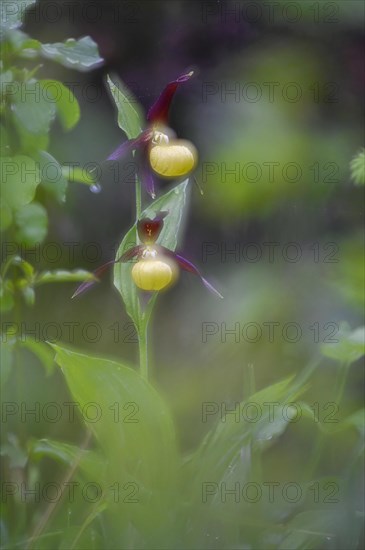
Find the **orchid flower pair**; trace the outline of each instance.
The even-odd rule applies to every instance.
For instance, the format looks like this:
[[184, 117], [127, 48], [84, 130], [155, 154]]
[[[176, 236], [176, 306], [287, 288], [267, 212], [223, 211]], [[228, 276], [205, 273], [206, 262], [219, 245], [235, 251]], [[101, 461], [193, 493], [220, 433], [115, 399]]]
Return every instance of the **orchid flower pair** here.
[[[150, 126], [134, 139], [123, 142], [106, 160], [118, 160], [131, 151], [139, 151], [139, 176], [147, 192], [154, 198], [155, 190], [153, 173], [166, 178], [174, 178], [186, 176], [195, 168], [197, 160], [197, 153], [195, 147], [188, 141], [174, 138], [175, 134], [167, 127], [169, 109], [175, 92], [180, 84], [190, 79], [193, 73], [191, 72], [179, 77], [167, 85], [160, 96], [150, 109], [147, 118]], [[199, 276], [205, 287], [222, 299], [222, 296], [201, 274], [197, 267], [184, 257], [156, 243], [164, 224], [163, 219], [169, 212], [156, 212], [155, 219], [143, 218], [137, 222], [138, 235], [142, 244], [138, 244], [124, 253], [120, 258], [108, 262], [97, 269], [93, 274], [97, 280], [109, 267], [118, 262], [127, 262], [133, 259], [137, 260], [132, 269], [131, 275], [136, 286], [145, 291], [158, 291], [168, 288], [177, 280], [179, 268]], [[76, 290], [73, 296], [74, 298], [90, 288], [96, 280], [82, 283]]]

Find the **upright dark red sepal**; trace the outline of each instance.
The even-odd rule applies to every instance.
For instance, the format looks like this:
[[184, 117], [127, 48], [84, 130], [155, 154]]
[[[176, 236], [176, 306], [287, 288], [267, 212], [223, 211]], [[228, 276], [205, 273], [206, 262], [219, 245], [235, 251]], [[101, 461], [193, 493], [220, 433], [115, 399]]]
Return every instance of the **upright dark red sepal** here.
[[191, 72], [182, 75], [175, 80], [169, 83], [164, 89], [159, 97], [149, 110], [147, 116], [147, 120], [152, 123], [156, 123], [157, 122], [164, 125], [168, 125], [168, 116], [171, 102], [178, 87], [181, 83], [185, 82], [191, 78], [193, 74], [192, 70]]

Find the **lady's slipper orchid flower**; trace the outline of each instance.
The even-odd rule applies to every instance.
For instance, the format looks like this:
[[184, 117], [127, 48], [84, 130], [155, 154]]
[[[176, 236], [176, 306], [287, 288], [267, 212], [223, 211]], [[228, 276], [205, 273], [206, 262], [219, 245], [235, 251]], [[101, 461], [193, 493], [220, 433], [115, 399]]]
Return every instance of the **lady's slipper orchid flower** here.
[[149, 126], [137, 137], [124, 142], [105, 160], [118, 160], [131, 151], [138, 151], [140, 163], [138, 170], [140, 178], [148, 193], [155, 199], [155, 191], [154, 174], [164, 178], [174, 178], [186, 176], [195, 168], [197, 161], [197, 151], [193, 144], [186, 140], [177, 139], [174, 133], [168, 126], [168, 114], [172, 99], [179, 85], [192, 77], [193, 71], [179, 77], [167, 85], [157, 100], [148, 111], [147, 119]]
[[[156, 244], [156, 241], [163, 227], [164, 223], [163, 219], [167, 214], [167, 212], [158, 212], [153, 220], [148, 218], [144, 218], [139, 221], [137, 225], [138, 236], [142, 244], [135, 246], [127, 251], [117, 260], [108, 262], [95, 271], [94, 274], [97, 278], [108, 268], [115, 263], [120, 262], [127, 262], [135, 258], [137, 260], [131, 271], [132, 278], [137, 287], [145, 291], [158, 291], [169, 288], [177, 279], [179, 272], [179, 268], [199, 276], [205, 287], [219, 297], [224, 298], [201, 274], [197, 267], [185, 258], [163, 246]], [[90, 281], [82, 284], [77, 288], [73, 296], [75, 297], [87, 290], [96, 282]]]

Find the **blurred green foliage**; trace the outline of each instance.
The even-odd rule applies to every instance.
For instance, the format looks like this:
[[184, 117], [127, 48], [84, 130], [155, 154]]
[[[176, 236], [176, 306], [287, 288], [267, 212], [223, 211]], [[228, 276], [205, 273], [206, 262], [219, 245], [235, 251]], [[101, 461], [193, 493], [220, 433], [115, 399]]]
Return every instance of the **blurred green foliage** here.
[[[214, 272], [226, 298], [222, 304], [203, 293], [199, 285], [183, 276], [175, 290], [159, 297], [151, 328], [152, 383], [144, 382], [135, 369], [135, 333], [126, 325], [128, 312], [138, 324], [137, 294], [128, 276], [130, 265], [116, 265], [114, 282], [127, 307], [125, 312], [118, 295], [109, 283], [81, 302], [71, 304], [69, 282], [92, 279], [87, 270], [68, 271], [68, 267], [27, 261], [27, 248], [46, 238], [48, 217], [53, 238], [100, 239], [101, 244], [136, 242], [135, 226], [130, 231], [129, 182], [118, 187], [106, 181], [101, 195], [86, 194], [95, 179], [56, 161], [49, 151], [61, 157], [93, 159], [96, 150], [101, 160], [119, 134], [112, 107], [81, 104], [82, 117], [74, 139], [58, 135], [53, 147], [49, 132], [57, 117], [63, 130], [72, 129], [81, 115], [76, 96], [53, 77], [37, 80], [34, 63], [40, 56], [58, 62], [63, 70], [97, 68], [101, 61], [94, 42], [87, 38], [44, 45], [20, 32], [21, 19], [12, 17], [2, 22], [3, 50], [1, 120], [1, 153], [8, 175], [1, 182], [3, 240], [25, 245], [23, 254], [6, 257], [2, 272], [2, 308], [10, 321], [2, 335], [1, 372], [4, 402], [10, 403], [1, 446], [3, 480], [19, 488], [22, 482], [30, 489], [56, 483], [63, 491], [62, 498], [22, 498], [21, 491], [5, 485], [1, 521], [3, 548], [258, 548], [358, 549], [362, 547], [364, 422], [361, 361], [364, 354], [364, 279], [361, 189], [364, 162], [362, 150], [354, 157], [361, 140], [359, 100], [351, 85], [346, 89], [330, 24], [314, 29], [313, 14], [323, 19], [341, 14], [341, 33], [358, 32], [363, 22], [362, 2], [300, 3], [304, 16], [297, 31], [257, 32], [248, 48], [225, 56], [206, 69], [203, 79], [218, 84], [218, 91], [202, 103], [198, 88], [189, 96], [186, 120], [176, 122], [193, 133], [201, 151], [199, 179], [206, 193], [202, 199], [193, 193], [191, 223], [186, 224], [185, 248], [194, 256], [202, 254], [202, 242], [213, 244], [215, 252], [205, 260], [204, 271]], [[91, 322], [102, 327], [102, 338], [94, 341], [77, 331], [73, 339], [65, 329], [51, 348], [37, 335], [21, 335], [20, 322], [27, 326]], [[267, 81], [279, 82], [274, 102], [267, 95], [257, 102], [222, 100], [221, 83], [253, 82], [268, 95]], [[58, 423], [28, 413], [25, 423], [11, 404], [33, 407], [75, 402], [73, 421], [65, 413]], [[180, 212], [186, 208], [186, 182], [179, 197], [162, 189], [157, 204], [177, 204], [166, 235], [166, 246], [176, 247]], [[250, 243], [279, 242], [273, 263], [264, 257], [256, 262], [223, 252]], [[118, 81], [118, 123], [126, 131], [126, 115], [140, 110]], [[288, 82], [295, 82], [304, 93], [299, 102], [286, 101], [280, 92]], [[282, 254], [285, 244], [300, 241], [302, 255], [297, 262], [288, 262]], [[295, 343], [281, 333], [287, 322], [299, 325], [304, 334]], [[259, 324], [264, 334], [254, 342], [244, 337], [243, 327], [251, 323]], [[48, 95], [40, 103], [18, 94], [36, 85]], [[294, 162], [304, 170], [298, 181], [291, 181], [282, 168]], [[193, 8], [175, 1], [170, 10], [180, 16]], [[73, 264], [92, 270], [95, 265], [77, 254]], [[58, 178], [45, 177], [47, 162], [57, 167]], [[68, 181], [87, 183], [66, 196]], [[269, 338], [265, 323], [278, 323], [273, 341]], [[204, 323], [218, 331], [203, 341]], [[280, 163], [272, 178], [267, 163]], [[256, 422], [249, 419], [257, 408], [263, 412]], [[71, 500], [68, 483], [79, 483]], [[340, 82], [340, 89], [324, 87], [327, 82]], [[25, 185], [16, 175], [27, 169]], [[147, 52], [140, 59], [144, 77]], [[238, 176], [227, 173], [239, 163]], [[262, 177], [254, 179], [257, 166], [262, 168]], [[101, 409], [103, 415], [95, 423], [93, 415]], [[331, 93], [343, 101], [328, 101]], [[173, 57], [168, 47], [161, 56]], [[265, 403], [275, 403], [274, 414]], [[90, 493], [81, 492], [90, 483]]]
[[[47, 150], [51, 125], [57, 115], [64, 129], [71, 130], [80, 119], [79, 105], [72, 92], [59, 81], [33, 78], [40, 66], [18, 68], [17, 63], [27, 60], [33, 60], [46, 51], [47, 57], [66, 65], [85, 70], [97, 66], [102, 60], [98, 54], [96, 45], [88, 36], [83, 39], [54, 45], [44, 45], [19, 30], [24, 9], [35, 2], [7, 2], [1, 8], [1, 95], [0, 111], [1, 115], [1, 209], [2, 215], [1, 230], [6, 232], [1, 239], [7, 249], [27, 251], [27, 247], [38, 246], [46, 239], [48, 228], [48, 217], [46, 208], [42, 205], [48, 194], [60, 203], [64, 202], [68, 183], [61, 166]], [[27, 262], [22, 261], [16, 253], [5, 258], [0, 282], [4, 308], [7, 312], [15, 304], [17, 296], [23, 296], [28, 304], [34, 301], [33, 285], [47, 282], [46, 278], [29, 273], [25, 278], [19, 279], [14, 266], [27, 267]], [[83, 280], [92, 277], [87, 272], [79, 271], [72, 275], [72, 280]], [[52, 280], [58, 279], [56, 271]]]

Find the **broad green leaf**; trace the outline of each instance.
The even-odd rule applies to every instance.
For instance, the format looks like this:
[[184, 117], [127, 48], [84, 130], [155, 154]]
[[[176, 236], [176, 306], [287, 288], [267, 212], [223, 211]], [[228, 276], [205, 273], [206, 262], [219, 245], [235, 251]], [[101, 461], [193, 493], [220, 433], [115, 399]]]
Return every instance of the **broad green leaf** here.
[[54, 359], [54, 353], [46, 343], [41, 341], [37, 341], [27, 336], [25, 340], [20, 342], [21, 346], [27, 349], [38, 358], [44, 367], [46, 372], [48, 376], [53, 373], [55, 364]]
[[18, 53], [19, 56], [26, 59], [33, 59], [37, 57], [38, 57], [41, 47], [41, 42], [35, 39], [29, 38], [27, 38], [22, 42], [20, 51]]
[[62, 171], [63, 175], [68, 181], [82, 183], [87, 185], [92, 186], [98, 185], [97, 179], [93, 175], [93, 171], [88, 171], [79, 167], [69, 166], [62, 166]]
[[[93, 523], [106, 508], [106, 504], [103, 500], [91, 506], [86, 518], [80, 527], [79, 525], [63, 528], [62, 539], [58, 548], [60, 550], [68, 550], [78, 548], [103, 548], [105, 545], [100, 534], [96, 530], [93, 526]], [[110, 541], [109, 536], [108, 539]]]
[[18, 29], [13, 29], [6, 32], [5, 36], [5, 40], [3, 44], [2, 43], [2, 48], [5, 54], [10, 56], [14, 55], [18, 55], [21, 49], [24, 42], [29, 38], [27, 34], [22, 31]]
[[26, 278], [27, 281], [31, 281], [33, 280], [34, 270], [33, 266], [28, 262], [21, 257], [16, 255], [17, 256], [13, 256], [9, 257], [5, 264], [7, 269], [11, 266], [15, 266], [21, 269], [22, 272]]
[[175, 250], [177, 246], [184, 225], [185, 215], [185, 208], [187, 204], [189, 191], [189, 180], [187, 179], [151, 203], [142, 213], [141, 217], [148, 217], [153, 218], [158, 211], [167, 211], [169, 215], [164, 218], [164, 226], [158, 239], [157, 243], [171, 250]]
[[362, 357], [365, 353], [365, 327], [360, 327], [351, 332], [342, 325], [340, 332], [336, 336], [339, 341], [335, 343], [322, 344], [321, 351], [324, 356], [334, 359], [342, 363], [353, 363]]
[[365, 149], [362, 149], [352, 160], [350, 164], [351, 173], [351, 177], [355, 184], [360, 185], [365, 185]]
[[[11, 308], [13, 304], [13, 293], [14, 289], [21, 292], [27, 305], [34, 305], [35, 299], [35, 295], [33, 287], [34, 277], [33, 278], [34, 270], [32, 265], [18, 256], [10, 256], [4, 264], [2, 271], [4, 275], [11, 266], [17, 266], [22, 272], [25, 277], [17, 278], [18, 272], [16, 270], [16, 279], [14, 280], [8, 279], [2, 282], [2, 289], [6, 291], [8, 289], [8, 299], [10, 298]], [[5, 293], [5, 303], [6, 301], [6, 292]], [[5, 307], [3, 303], [1, 307]]]
[[336, 508], [332, 510], [321, 509], [302, 512], [295, 516], [287, 525], [287, 534], [282, 542], [278, 545], [279, 550], [294, 550], [299, 549], [314, 550], [326, 547], [326, 541], [333, 539], [336, 540], [341, 531], [341, 525], [343, 529], [344, 515]]
[[137, 101], [119, 79], [113, 76], [113, 81], [108, 74], [107, 80], [110, 90], [118, 111], [118, 125], [125, 133], [129, 139], [134, 139], [141, 133], [144, 121], [144, 117], [142, 109]]
[[[184, 209], [187, 201], [188, 187], [188, 180], [186, 180], [153, 202], [143, 212], [141, 217], [149, 217], [153, 218], [158, 211], [168, 211], [169, 213], [164, 220], [164, 226], [157, 242], [173, 251], [177, 248], [179, 234], [182, 229], [184, 214]], [[151, 306], [158, 293], [155, 293], [144, 313], [142, 311], [139, 296], [139, 292], [132, 279], [131, 274], [133, 263], [116, 263], [114, 267], [114, 285], [120, 293], [125, 304], [127, 313], [131, 317], [137, 328], [141, 327], [141, 323], [145, 321], [151, 311]], [[137, 237], [136, 224], [127, 233], [123, 239], [117, 252], [116, 259], [118, 259], [127, 249], [131, 248], [137, 244]]]
[[24, 205], [15, 211], [15, 220], [16, 228], [15, 237], [16, 241], [27, 246], [32, 246], [42, 242], [47, 235], [48, 223], [48, 218], [46, 209], [41, 204], [34, 202], [30, 204]]
[[10, 226], [12, 222], [12, 218], [13, 218], [11, 209], [5, 200], [4, 200], [0, 198], [0, 231], [4, 231], [5, 230]]
[[[55, 517], [47, 523], [47, 527], [42, 535], [35, 540], [35, 548], [47, 550], [53, 548], [69, 550], [73, 548], [103, 548], [102, 541], [94, 527], [87, 529], [94, 519], [101, 514], [106, 507], [107, 486], [104, 481], [104, 474], [108, 466], [107, 461], [96, 451], [54, 440], [46, 439], [32, 441], [29, 445], [29, 456], [33, 463], [45, 457], [59, 463], [64, 466], [66, 472], [73, 472], [71, 483], [75, 484], [70, 492], [65, 485], [64, 502], [67, 498], [67, 507], [60, 507]], [[98, 486], [104, 491], [96, 501], [90, 502], [87, 497], [93, 498], [94, 494], [92, 489], [88, 495], [85, 490], [90, 483], [92, 487]]]
[[47, 99], [49, 101], [55, 104], [59, 118], [65, 130], [68, 130], [75, 126], [79, 120], [80, 116], [80, 108], [77, 100], [71, 90], [58, 81], [54, 80], [40, 80], [40, 84], [42, 88], [42, 93]]
[[97, 44], [93, 40], [90, 36], [86, 36], [77, 40], [71, 38], [62, 43], [44, 44], [41, 45], [41, 52], [43, 56], [59, 63], [66, 67], [76, 69], [82, 71], [87, 71], [95, 68], [101, 65], [104, 61], [99, 55]]
[[353, 427], [359, 432], [362, 437], [364, 437], [365, 433], [365, 410], [364, 408], [357, 411], [346, 418], [341, 424], [345, 424], [345, 426], [349, 426]]
[[10, 141], [8, 132], [6, 128], [2, 125], [0, 125], [0, 155], [1, 157], [6, 156], [4, 157], [10, 156]]
[[194, 474], [213, 481], [220, 480], [229, 466], [240, 460], [240, 450], [251, 440], [255, 449], [260, 450], [264, 441], [271, 441], [274, 437], [278, 437], [285, 429], [290, 421], [291, 415], [283, 415], [283, 406], [291, 402], [307, 388], [304, 386], [298, 390], [292, 382], [294, 377], [290, 377], [254, 394], [246, 401], [244, 401], [233, 407], [226, 407], [232, 413], [222, 414], [221, 404], [212, 403], [211, 407], [207, 406], [205, 411], [206, 419], [214, 415], [218, 422], [215, 428], [207, 434], [200, 447], [191, 458], [191, 464]]
[[0, 277], [0, 312], [6, 312], [12, 310], [14, 306], [14, 289], [12, 281], [8, 280], [4, 280]]
[[12, 434], [8, 434], [8, 441], [3, 443], [1, 446], [0, 455], [8, 457], [10, 462], [11, 468], [18, 468], [22, 469], [26, 466], [28, 459], [27, 454], [22, 447], [16, 435]]
[[46, 135], [49, 131], [51, 123], [54, 119], [56, 114], [56, 106], [54, 100], [48, 97], [42, 86], [41, 82], [35, 79], [24, 82], [17, 88], [12, 98], [12, 104], [11, 109], [13, 113], [14, 121], [20, 133], [27, 132], [27, 134], [42, 136]]
[[255, 445], [260, 448], [264, 449], [272, 444], [286, 429], [291, 422], [295, 422], [297, 418], [300, 418], [301, 411], [297, 408], [295, 402], [294, 405], [284, 404], [280, 404], [272, 407], [271, 418], [266, 418], [254, 425], [253, 434]]
[[[195, 537], [200, 537], [201, 530], [211, 529], [211, 525], [222, 520], [222, 516], [234, 525], [251, 525], [263, 514], [267, 516], [267, 521], [271, 521], [276, 516], [287, 517], [290, 512], [290, 506], [285, 502], [279, 509], [272, 506], [266, 509], [266, 499], [252, 505], [244, 497], [237, 502], [233, 498], [229, 498], [223, 508], [220, 489], [223, 486], [231, 489], [238, 484], [241, 488], [250, 483], [261, 483], [260, 457], [262, 450], [275, 441], [283, 432], [289, 424], [287, 417], [283, 415], [284, 405], [293, 402], [298, 394], [307, 389], [303, 386], [298, 390], [292, 376], [254, 394], [246, 401], [231, 404], [218, 402], [207, 403], [205, 409], [202, 409], [202, 420], [212, 418], [217, 420], [216, 428], [209, 432], [198, 449], [189, 458], [185, 465], [185, 485], [187, 489], [183, 493], [183, 498], [189, 503], [190, 513], [192, 517], [191, 530]], [[229, 546], [236, 548], [240, 540], [234, 537], [235, 530], [231, 532], [223, 528], [224, 537], [229, 537]]]
[[[95, 436], [105, 457], [107, 468], [106, 473], [109, 487], [118, 483], [121, 491], [127, 482], [133, 484], [138, 495], [138, 507], [110, 499], [110, 512], [122, 523], [132, 521], [142, 529], [162, 529], [169, 519], [175, 480], [177, 462], [175, 433], [168, 409], [158, 393], [134, 370], [116, 362], [75, 352], [63, 347], [52, 345], [56, 352], [56, 362], [60, 365], [73, 398], [77, 403], [89, 428]], [[86, 408], [90, 403], [94, 403], [93, 411], [89, 410], [89, 415], [94, 421], [86, 421]]]
[[365, 308], [365, 274], [363, 257], [364, 241], [363, 230], [361, 233], [356, 231], [340, 242], [339, 243], [341, 254], [341, 261], [334, 265], [329, 274], [329, 281], [334, 290], [338, 295], [342, 296], [346, 303], [347, 303], [362, 313]]
[[[6, 40], [3, 45], [4, 52], [13, 57], [18, 56], [22, 58], [29, 59], [33, 59], [38, 57], [41, 44], [38, 40], [30, 38], [27, 34], [17, 29], [12, 30], [7, 32], [5, 36]], [[24, 76], [28, 72], [24, 69]]]
[[9, 135], [7, 129], [2, 125], [0, 125], [0, 157], [11, 157], [11, 149]]
[[97, 480], [98, 479], [102, 480], [106, 465], [105, 459], [99, 453], [66, 443], [48, 439], [40, 439], [32, 442], [29, 449], [31, 457], [37, 459], [45, 457], [51, 458], [67, 466], [72, 467], [77, 462], [82, 473], [86, 474], [89, 479]]
[[36, 0], [6, 0], [0, 3], [0, 39], [3, 40], [3, 33], [8, 30], [15, 29], [21, 26], [23, 20], [25, 15], [25, 10], [29, 7], [36, 3]]
[[31, 306], [33, 306], [35, 302], [35, 292], [33, 288], [34, 287], [32, 287], [28, 285], [21, 288], [21, 292], [26, 305]]
[[8, 70], [5, 72], [0, 73], [0, 95], [6, 95], [13, 87], [8, 85], [13, 82], [13, 74], [11, 70]]
[[9, 268], [13, 266], [19, 267], [25, 278], [16, 278], [15, 282], [10, 279], [5, 279], [0, 278], [1, 311], [7, 311], [12, 309], [14, 305], [14, 290], [15, 288], [21, 292], [25, 301], [28, 305], [34, 305], [34, 291], [32, 287], [33, 281], [34, 269], [31, 264], [24, 260], [19, 256], [10, 256], [4, 263], [2, 271], [4, 278]]
[[78, 270], [68, 271], [64, 270], [46, 271], [38, 274], [35, 281], [35, 285], [39, 286], [39, 285], [48, 283], [69, 282], [79, 282], [90, 281], [95, 280], [95, 276], [90, 272], [85, 270], [79, 269]]
[[7, 337], [4, 342], [3, 338], [2, 341], [0, 350], [0, 354], [1, 362], [0, 360], [1, 370], [0, 369], [1, 376], [1, 384], [5, 384], [11, 372], [12, 367], [14, 363], [14, 354], [15, 338], [7, 340]]
[[0, 159], [1, 179], [0, 183], [1, 189], [1, 196], [11, 209], [15, 209], [27, 204], [33, 200], [37, 186], [40, 182], [40, 177], [39, 168], [34, 160], [29, 157], [20, 155], [12, 157], [4, 157]]
[[67, 179], [64, 175], [62, 167], [54, 157], [45, 151], [40, 151], [37, 156], [37, 160], [39, 164], [41, 180], [41, 186], [51, 195], [60, 202], [65, 202], [66, 198], [66, 192], [68, 184]]
[[321, 422], [316, 419], [314, 411], [307, 402], [299, 402], [298, 405], [301, 409], [302, 417], [308, 418], [309, 420], [314, 421], [316, 426], [324, 433], [329, 435], [346, 430], [350, 428], [354, 428], [358, 431], [360, 435], [364, 435], [365, 425], [365, 410], [361, 409], [350, 415], [340, 421], [335, 416], [328, 422]]
[[[113, 283], [123, 299], [126, 309], [127, 314], [131, 317], [137, 329], [141, 328], [143, 316], [138, 291], [132, 279], [131, 270], [132, 270], [133, 262], [127, 263], [116, 263], [114, 267], [114, 279]], [[123, 253], [137, 245], [137, 235], [136, 226], [134, 225], [127, 233], [123, 239], [119, 247], [115, 258], [118, 259]]]

